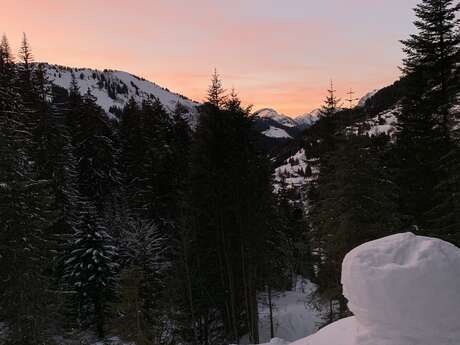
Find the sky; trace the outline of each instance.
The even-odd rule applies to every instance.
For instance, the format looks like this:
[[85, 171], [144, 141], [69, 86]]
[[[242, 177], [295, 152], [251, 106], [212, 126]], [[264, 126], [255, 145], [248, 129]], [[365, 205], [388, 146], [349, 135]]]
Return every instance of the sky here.
[[355, 97], [359, 97], [372, 90], [392, 83], [400, 74], [398, 68], [403, 57], [399, 41], [413, 32], [413, 10], [418, 0], [129, 0], [0, 0], [0, 34], [5, 33], [16, 51], [24, 31], [27, 35], [36, 60], [76, 67], [123, 70], [145, 78], [197, 101], [204, 101], [211, 73], [216, 68], [228, 90], [234, 87], [246, 105], [252, 104], [255, 109], [269, 107], [290, 116], [297, 116], [321, 106], [331, 78], [339, 96], [345, 99], [350, 88], [356, 92]]

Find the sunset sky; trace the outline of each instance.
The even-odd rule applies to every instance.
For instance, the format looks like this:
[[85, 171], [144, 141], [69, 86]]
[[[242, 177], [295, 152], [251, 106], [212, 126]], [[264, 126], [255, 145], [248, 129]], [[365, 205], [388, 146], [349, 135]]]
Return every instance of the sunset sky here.
[[290, 116], [298, 115], [314, 109], [322, 103], [330, 78], [334, 80], [339, 94], [343, 99], [348, 89], [353, 88], [359, 97], [373, 89], [387, 85], [399, 77], [398, 69], [402, 56], [399, 40], [405, 38], [412, 32], [413, 8], [418, 0], [163, 0], [77, 0], [0, 0], [0, 33], [4, 32], [16, 51], [23, 31], [27, 33], [36, 60], [77, 67], [105, 68], [123, 70], [143, 77], [198, 101], [204, 100], [210, 75], [216, 67], [227, 89], [235, 86], [245, 104], [253, 104], [254, 108], [271, 107]]

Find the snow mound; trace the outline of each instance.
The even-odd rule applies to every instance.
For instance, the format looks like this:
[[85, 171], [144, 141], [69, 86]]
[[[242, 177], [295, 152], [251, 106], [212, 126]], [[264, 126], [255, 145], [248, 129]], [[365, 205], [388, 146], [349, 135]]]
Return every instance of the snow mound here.
[[354, 249], [345, 257], [342, 268], [342, 280], [344, 295], [348, 300], [350, 310], [354, 313], [357, 323], [356, 345], [451, 345], [460, 344], [460, 249], [451, 244], [438, 239], [416, 236], [410, 232], [391, 236], [364, 244]]
[[418, 236], [411, 233], [403, 233], [366, 243], [356, 248], [346, 255], [342, 268], [342, 280], [344, 295], [349, 301], [349, 307], [355, 316], [338, 321], [321, 330], [315, 334], [291, 345], [460, 345], [460, 249], [451, 244], [438, 239]]

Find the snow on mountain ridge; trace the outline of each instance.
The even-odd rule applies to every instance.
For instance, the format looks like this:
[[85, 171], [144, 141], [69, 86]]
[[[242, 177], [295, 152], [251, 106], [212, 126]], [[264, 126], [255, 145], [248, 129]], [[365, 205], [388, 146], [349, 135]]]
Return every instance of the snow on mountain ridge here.
[[260, 118], [267, 118], [272, 120], [286, 127], [296, 127], [297, 123], [291, 118], [283, 114], [278, 113], [277, 111], [271, 108], [264, 108], [254, 112], [253, 116], [254, 115]]
[[374, 90], [369, 92], [365, 95], [359, 99], [357, 107], [363, 107], [365, 106], [367, 101], [373, 97], [379, 90], [380, 89], [376, 89]]
[[158, 98], [163, 105], [169, 112], [173, 111], [179, 102], [189, 111], [186, 117], [190, 124], [196, 123], [197, 117], [197, 112], [196, 107], [200, 104], [180, 95], [172, 92], [154, 83], [126, 72], [113, 70], [106, 70], [102, 71], [94, 69], [84, 68], [74, 68], [57, 65], [43, 64], [48, 78], [52, 83], [65, 89], [70, 89], [73, 73], [81, 93], [86, 93], [88, 89], [96, 98], [97, 104], [103, 108], [109, 117], [116, 118], [116, 108], [121, 109], [125, 106], [131, 97], [140, 103], [143, 101]]
[[314, 110], [306, 113], [302, 115], [300, 115], [294, 118], [294, 120], [298, 125], [299, 126], [307, 127], [313, 125], [319, 118], [321, 114], [321, 109], [316, 109]]

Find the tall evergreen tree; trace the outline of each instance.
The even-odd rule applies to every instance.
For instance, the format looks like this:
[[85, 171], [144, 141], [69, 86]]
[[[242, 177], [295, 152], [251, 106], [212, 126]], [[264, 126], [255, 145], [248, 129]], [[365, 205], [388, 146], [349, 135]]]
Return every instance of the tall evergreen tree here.
[[165, 273], [169, 268], [169, 264], [166, 258], [168, 247], [158, 228], [154, 223], [147, 221], [137, 221], [131, 220], [123, 232], [123, 240], [120, 252], [124, 267], [121, 272], [121, 281], [118, 288], [120, 299], [114, 306], [117, 315], [121, 315], [115, 321], [115, 326], [124, 338], [135, 341], [138, 345], [156, 343], [161, 343], [166, 326], [164, 304], [166, 291]]
[[98, 216], [96, 208], [88, 202], [80, 209], [81, 215], [80, 222], [76, 228], [68, 249], [68, 258], [65, 263], [66, 279], [71, 289], [75, 291], [74, 303], [80, 325], [86, 328], [94, 327], [99, 337], [105, 336], [106, 319], [110, 302], [114, 301], [114, 276], [117, 268], [116, 259], [116, 251], [102, 219]]
[[[268, 215], [273, 215], [273, 200], [270, 173], [264, 158], [258, 155], [253, 146], [252, 122], [246, 110], [241, 108], [236, 95], [220, 108], [211, 103], [205, 104], [200, 111], [200, 120], [194, 138], [191, 162], [191, 199], [189, 203], [193, 207], [191, 221], [194, 231], [194, 258], [198, 276], [193, 281], [194, 312], [199, 322], [198, 337], [201, 343], [210, 343], [217, 344], [229, 341], [237, 342], [243, 332], [248, 331], [252, 342], [258, 343], [258, 325], [257, 294], [258, 289], [263, 288], [261, 271], [262, 265], [267, 264], [268, 241], [274, 231], [273, 223]], [[213, 338], [212, 334], [218, 334], [218, 338]], [[216, 321], [221, 321], [220, 328]]]
[[208, 89], [208, 93], [207, 100], [211, 105], [212, 103], [215, 107], [219, 108], [224, 105], [225, 101], [226, 101], [225, 90], [222, 85], [222, 82], [218, 73], [216, 69], [214, 69], [214, 73], [212, 75], [211, 79], [211, 83]]
[[370, 138], [366, 136], [349, 136], [341, 139], [338, 144], [338, 148], [327, 156], [328, 164], [321, 166], [318, 184], [318, 200], [314, 203], [311, 211], [313, 226], [313, 245], [317, 251], [316, 255], [317, 259], [316, 281], [319, 285], [318, 293], [330, 303], [330, 308], [324, 320], [329, 323], [347, 315], [346, 301], [343, 299], [340, 280], [341, 264], [346, 253], [362, 243], [382, 237], [398, 231], [401, 227], [397, 207], [396, 198], [397, 190], [391, 181], [391, 172], [386, 166], [388, 146], [388, 140], [385, 136], [376, 138]]
[[51, 206], [53, 200], [48, 181], [41, 179], [36, 167], [34, 158], [31, 154], [33, 145], [32, 127], [29, 116], [34, 111], [26, 105], [20, 86], [23, 80], [18, 67], [13, 65], [6, 38], [4, 38], [1, 45], [2, 65], [2, 73], [0, 77], [0, 192], [1, 246], [0, 267], [2, 283], [0, 289], [1, 297], [4, 302], [0, 308], [0, 312], [6, 321], [10, 331], [8, 341], [15, 344], [34, 344], [38, 341], [45, 341], [50, 336], [49, 321], [53, 314], [50, 303], [49, 282], [48, 270], [51, 262], [51, 251], [53, 243], [48, 231], [53, 218], [53, 212]]
[[95, 98], [89, 91], [82, 97], [82, 101], [74, 108], [71, 116], [75, 117], [76, 127], [73, 133], [73, 141], [75, 148], [75, 152], [78, 162], [78, 180], [79, 190], [82, 196], [94, 203], [98, 210], [102, 211], [106, 202], [113, 196], [114, 187], [118, 182], [119, 178], [116, 166], [116, 152], [114, 144], [114, 134], [104, 112], [96, 103]]
[[403, 41], [406, 56], [402, 69], [407, 79], [407, 92], [402, 102], [402, 108], [398, 116], [398, 126], [396, 154], [400, 163], [397, 178], [401, 193], [400, 202], [402, 212], [409, 216], [411, 223], [426, 232], [434, 213], [429, 211], [436, 207], [437, 203], [433, 197], [437, 185], [447, 177], [439, 167], [441, 165], [440, 158], [446, 155], [452, 148], [452, 141], [450, 137], [450, 129], [452, 125], [452, 110], [458, 90], [458, 75], [456, 62], [458, 58], [460, 41], [456, 13], [460, 7], [451, 0], [424, 0], [414, 9], [417, 19], [414, 23], [418, 31], [408, 39]]
[[334, 89], [334, 85], [332, 79], [330, 82], [330, 88], [327, 90], [328, 94], [321, 109], [321, 116], [325, 117], [329, 117], [333, 115], [338, 111], [340, 110], [340, 104], [341, 100], [336, 96], [336, 90]]

